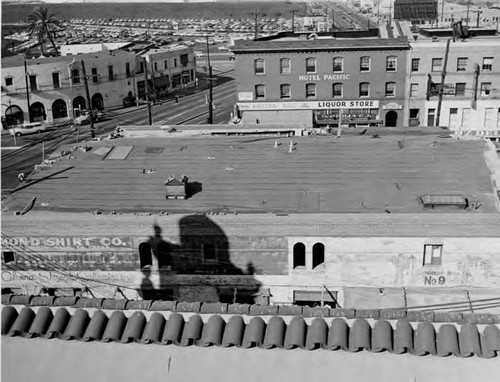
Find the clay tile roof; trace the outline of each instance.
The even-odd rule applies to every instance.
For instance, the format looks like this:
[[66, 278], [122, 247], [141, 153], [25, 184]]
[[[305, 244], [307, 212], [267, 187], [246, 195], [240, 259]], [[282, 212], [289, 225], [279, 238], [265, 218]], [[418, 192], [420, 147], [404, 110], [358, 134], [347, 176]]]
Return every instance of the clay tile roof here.
[[155, 343], [207, 347], [214, 346], [258, 347], [266, 349], [277, 348], [289, 349], [298, 348], [310, 350], [320, 348], [328, 350], [387, 352], [398, 354], [407, 353], [420, 356], [427, 355], [469, 357], [474, 355], [485, 358], [495, 357], [500, 351], [500, 332], [498, 325], [490, 324], [479, 328], [476, 324], [466, 323], [459, 325], [448, 323], [438, 326], [430, 322], [411, 323], [406, 320], [398, 320], [394, 326], [387, 320], [369, 321], [365, 319], [357, 319], [352, 322], [338, 317], [329, 323], [324, 318], [316, 317], [309, 324], [301, 317], [295, 317], [287, 324], [282, 317], [274, 316], [267, 321], [260, 317], [254, 317], [246, 323], [241, 316], [235, 315], [225, 318], [216, 314], [204, 321], [197, 313], [187, 318], [176, 312], [167, 316], [155, 311], [148, 319], [140, 310], [127, 317], [120, 311], [106, 312], [98, 309], [91, 313], [80, 307], [71, 314], [64, 308], [54, 308], [42, 307], [35, 311], [30, 307], [17, 308], [13, 306], [5, 306], [2, 310], [2, 335], [29, 337], [52, 338], [56, 337], [63, 340], [93, 341], [126, 343], [134, 341], [146, 344]]

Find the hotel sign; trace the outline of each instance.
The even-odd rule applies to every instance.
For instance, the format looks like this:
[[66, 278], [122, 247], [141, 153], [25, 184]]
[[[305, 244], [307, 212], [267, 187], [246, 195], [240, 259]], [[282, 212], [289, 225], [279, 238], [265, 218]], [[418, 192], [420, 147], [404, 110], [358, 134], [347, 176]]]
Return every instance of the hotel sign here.
[[323, 75], [300, 75], [299, 74], [298, 79], [302, 81], [330, 81], [349, 80], [350, 78], [350, 74], [325, 74]]
[[294, 102], [265, 102], [243, 103], [238, 103], [237, 105], [241, 111], [272, 110], [307, 110], [330, 109], [356, 109], [379, 108], [379, 100], [333, 100], [331, 101], [316, 101]]

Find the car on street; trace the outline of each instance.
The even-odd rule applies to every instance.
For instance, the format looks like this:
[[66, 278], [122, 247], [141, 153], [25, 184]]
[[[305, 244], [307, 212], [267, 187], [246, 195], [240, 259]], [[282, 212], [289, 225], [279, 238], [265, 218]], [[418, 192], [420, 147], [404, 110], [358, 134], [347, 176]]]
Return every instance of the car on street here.
[[18, 136], [36, 133], [41, 133], [46, 130], [48, 126], [46, 123], [42, 122], [35, 122], [31, 123], [26, 123], [18, 125], [15, 126], [9, 129], [9, 134], [15, 136], [13, 135]]
[[[90, 123], [90, 113], [85, 111], [82, 111], [80, 115], [74, 119], [73, 123], [77, 125], [81, 125]], [[101, 111], [93, 110], [90, 112], [93, 113], [94, 117], [94, 122], [99, 122], [103, 120], [104, 119], [104, 115]]]

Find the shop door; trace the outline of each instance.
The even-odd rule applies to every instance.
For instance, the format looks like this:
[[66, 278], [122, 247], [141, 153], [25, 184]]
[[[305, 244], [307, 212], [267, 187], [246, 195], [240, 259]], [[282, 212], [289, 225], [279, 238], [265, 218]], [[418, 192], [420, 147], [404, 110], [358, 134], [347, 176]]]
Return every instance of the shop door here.
[[448, 127], [451, 129], [455, 130], [456, 129], [460, 126], [460, 121], [458, 113], [458, 108], [450, 108], [449, 121]]
[[435, 109], [429, 109], [428, 112], [427, 126], [434, 126], [435, 120]]
[[486, 108], [485, 110], [484, 127], [487, 129], [492, 129], [494, 128], [496, 124], [496, 120], [495, 109], [493, 108]]
[[396, 127], [397, 125], [397, 123], [398, 115], [396, 111], [390, 110], [392, 111], [387, 112], [385, 120], [385, 126], [388, 127]]
[[464, 127], [468, 128], [469, 126], [470, 117], [471, 109], [469, 108], [466, 108], [462, 109], [462, 117], [461, 126]]

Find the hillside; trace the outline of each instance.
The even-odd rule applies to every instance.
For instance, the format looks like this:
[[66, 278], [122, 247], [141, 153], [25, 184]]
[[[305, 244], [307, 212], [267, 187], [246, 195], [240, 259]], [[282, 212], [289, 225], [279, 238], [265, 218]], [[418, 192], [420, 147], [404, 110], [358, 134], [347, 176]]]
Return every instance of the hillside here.
[[[90, 19], [95, 18], [182, 18], [207, 19], [230, 18], [251, 18], [253, 12], [259, 12], [262, 17], [292, 17], [291, 10], [296, 10], [300, 13], [305, 11], [306, 3], [291, 3], [283, 1], [253, 1], [251, 2], [197, 3], [98, 3], [86, 4], [82, 3], [64, 4], [47, 4], [43, 6], [49, 9], [49, 13], [54, 13], [60, 20], [76, 18]], [[36, 4], [8, 4], [2, 3], [2, 23], [17, 23], [24, 20], [35, 8]]]

